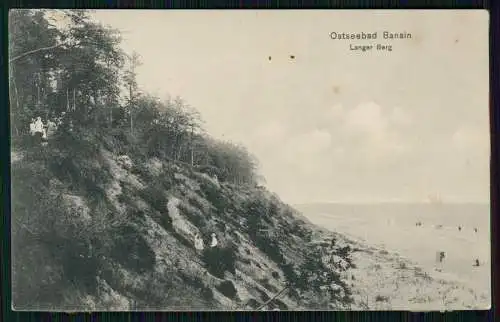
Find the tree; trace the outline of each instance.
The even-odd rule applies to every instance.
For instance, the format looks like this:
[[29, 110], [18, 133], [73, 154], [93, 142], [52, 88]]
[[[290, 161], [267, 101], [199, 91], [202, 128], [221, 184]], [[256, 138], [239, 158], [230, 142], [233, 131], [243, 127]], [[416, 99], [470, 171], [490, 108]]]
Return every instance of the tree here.
[[[9, 57], [11, 61], [9, 65], [9, 80], [11, 107], [11, 119], [16, 134], [27, 133], [29, 120], [35, 116], [41, 114], [45, 116], [50, 113], [49, 107], [45, 104], [45, 100], [51, 91], [50, 84], [50, 73], [57, 65], [57, 61], [53, 51], [48, 50], [47, 48], [55, 48], [59, 43], [60, 32], [45, 19], [43, 12], [36, 10], [10, 10], [9, 15]], [[39, 48], [46, 48], [44, 51]]]
[[12, 117], [14, 127], [18, 133], [26, 132], [28, 121], [33, 117], [41, 114], [45, 118], [59, 117], [66, 111], [70, 120], [82, 124], [95, 123], [104, 105], [118, 106], [120, 92], [119, 83], [120, 73], [123, 63], [123, 54], [119, 46], [120, 37], [116, 30], [112, 30], [92, 21], [86, 10], [61, 10], [62, 18], [69, 21], [67, 29], [61, 29], [50, 23], [47, 17], [50, 10], [12, 10], [9, 17], [10, 33], [10, 77]]
[[140, 58], [139, 54], [134, 51], [131, 56], [128, 56], [129, 67], [125, 73], [124, 77], [124, 81], [129, 93], [128, 102], [128, 106], [130, 121], [130, 133], [134, 136], [134, 111], [136, 108], [136, 103], [138, 96], [137, 71], [136, 72], [137, 67], [141, 65]]

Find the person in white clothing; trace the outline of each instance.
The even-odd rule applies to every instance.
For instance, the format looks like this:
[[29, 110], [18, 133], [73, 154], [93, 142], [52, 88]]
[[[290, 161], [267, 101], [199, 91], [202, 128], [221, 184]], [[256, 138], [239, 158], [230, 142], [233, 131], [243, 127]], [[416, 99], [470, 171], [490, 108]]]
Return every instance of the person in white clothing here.
[[212, 239], [211, 242], [210, 247], [216, 247], [218, 244], [217, 237], [216, 239], [216, 234], [214, 233], [211, 234]]
[[199, 236], [198, 232], [195, 236], [195, 241], [194, 243], [196, 250], [201, 251], [204, 249], [204, 244], [203, 239]]
[[31, 120], [30, 126], [29, 124], [30, 128], [30, 135], [32, 135], [32, 137], [35, 133], [35, 120], [33, 117]]
[[35, 122], [34, 123], [34, 132], [37, 133], [43, 133], [44, 128], [43, 121], [42, 123], [41, 117], [37, 117]]
[[35, 121], [30, 124], [30, 132], [32, 136], [35, 136], [35, 143], [43, 143], [46, 138], [46, 134], [43, 123], [41, 119], [41, 117], [37, 117]]

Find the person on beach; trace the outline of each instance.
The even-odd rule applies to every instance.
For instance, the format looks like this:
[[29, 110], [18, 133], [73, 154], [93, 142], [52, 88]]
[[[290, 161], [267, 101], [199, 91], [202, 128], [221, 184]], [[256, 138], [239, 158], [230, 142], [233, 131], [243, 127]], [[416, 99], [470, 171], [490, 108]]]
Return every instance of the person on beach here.
[[439, 272], [443, 271], [442, 270], [442, 265], [444, 260], [446, 256], [445, 252], [443, 251], [440, 251], [436, 252], [436, 265], [434, 269]]
[[445, 252], [443, 251], [441, 251], [439, 255], [439, 262], [442, 263], [445, 257]]

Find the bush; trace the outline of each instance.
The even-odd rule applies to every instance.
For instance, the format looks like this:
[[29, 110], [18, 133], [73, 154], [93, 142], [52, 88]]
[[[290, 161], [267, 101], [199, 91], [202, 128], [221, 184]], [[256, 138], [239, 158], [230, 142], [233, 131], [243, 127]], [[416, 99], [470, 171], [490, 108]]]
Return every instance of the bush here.
[[201, 214], [200, 212], [194, 209], [189, 209], [182, 203], [181, 202], [178, 206], [179, 213], [184, 216], [188, 218], [188, 220], [196, 226], [199, 227], [204, 227], [206, 224], [205, 219]]
[[278, 299], [274, 300], [269, 304], [271, 304], [271, 308], [277, 308], [281, 310], [288, 310], [288, 306], [282, 301]]
[[212, 300], [214, 297], [213, 291], [209, 288], [207, 287], [203, 287], [201, 291], [201, 294], [202, 298], [208, 301]]
[[224, 295], [229, 298], [233, 299], [236, 297], [237, 293], [237, 291], [232, 281], [224, 281], [215, 287]]
[[282, 263], [284, 260], [281, 250], [278, 244], [275, 240], [260, 233], [257, 233], [254, 239], [255, 245], [257, 248], [265, 254], [272, 260], [277, 263]]
[[65, 290], [72, 288], [77, 292], [84, 292], [88, 294], [95, 294], [97, 287], [96, 277], [101, 263], [99, 259], [89, 254], [89, 246], [99, 246], [96, 242], [92, 240], [92, 236], [81, 232], [85, 225], [78, 217], [73, 216], [67, 208], [62, 205], [62, 199], [51, 194], [43, 179], [45, 172], [35, 164], [24, 164], [13, 173], [16, 183], [13, 187], [12, 204], [13, 294], [15, 307], [33, 309], [33, 303], [45, 307], [53, 307], [65, 302]]
[[156, 261], [155, 253], [152, 251], [147, 243], [137, 230], [128, 225], [117, 228], [113, 233], [114, 243], [110, 252], [110, 256], [123, 266], [128, 269], [137, 273], [143, 273], [154, 268]]
[[378, 302], [387, 302], [389, 301], [389, 297], [380, 295], [378, 295], [375, 297], [375, 301]]
[[213, 275], [220, 278], [224, 278], [224, 273], [227, 271], [235, 274], [236, 257], [236, 249], [230, 246], [230, 247], [219, 248], [219, 247], [210, 248], [206, 248], [203, 252], [202, 258], [206, 266], [208, 271]]
[[222, 194], [221, 193], [218, 187], [213, 184], [209, 182], [208, 182], [203, 181], [200, 185], [201, 190], [206, 199], [221, 213], [225, 212], [227, 210], [228, 204], [226, 200]]
[[158, 182], [154, 182], [141, 191], [139, 193], [140, 197], [154, 209], [159, 212], [163, 214], [163, 213], [167, 213], [167, 207], [168, 199], [165, 193], [164, 187]]
[[265, 302], [269, 300], [270, 298], [267, 294], [267, 293], [259, 289], [256, 289], [259, 294], [260, 294], [260, 298]]
[[131, 170], [130, 171], [131, 173], [138, 176], [147, 182], [152, 182], [158, 179], [153, 175], [151, 174], [149, 169], [147, 167], [144, 162], [135, 162]]
[[186, 274], [182, 273], [180, 273], [182, 278], [185, 283], [200, 291], [201, 297], [207, 301], [209, 301], [213, 299], [213, 292], [210, 288], [206, 286], [200, 276], [190, 276]]
[[252, 298], [251, 298], [247, 301], [247, 305], [254, 309], [256, 309], [261, 305], [256, 299]]

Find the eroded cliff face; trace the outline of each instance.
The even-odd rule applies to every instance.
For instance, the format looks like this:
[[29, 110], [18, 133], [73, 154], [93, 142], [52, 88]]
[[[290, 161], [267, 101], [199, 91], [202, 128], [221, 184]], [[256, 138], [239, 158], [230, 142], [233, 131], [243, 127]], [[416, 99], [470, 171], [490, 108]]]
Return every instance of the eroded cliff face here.
[[[64, 175], [46, 166], [47, 158], [17, 157], [12, 170], [19, 177], [13, 189], [13, 216], [19, 224], [13, 232], [14, 298], [15, 307], [33, 309], [33, 303], [59, 310], [190, 310], [299, 309], [347, 309], [352, 304], [351, 292], [348, 286], [351, 248], [338, 235], [318, 229], [262, 187], [224, 183], [186, 164], [169, 162], [157, 159], [139, 160], [100, 149], [93, 158], [84, 161], [86, 165], [80, 167], [82, 177], [94, 176], [94, 186], [88, 183], [78, 187], [68, 185]], [[33, 259], [26, 258], [34, 253], [39, 248], [36, 258], [40, 259], [43, 268], [34, 273], [28, 271], [27, 264]], [[21, 207], [22, 193], [28, 189], [36, 189], [39, 198]], [[194, 243], [197, 234], [204, 239], [204, 250], [196, 249]], [[31, 208], [38, 206], [37, 221], [29, 221]], [[30, 291], [24, 279], [39, 278]], [[209, 247], [212, 233], [217, 237], [217, 247]], [[23, 295], [29, 293], [31, 302], [24, 302]], [[47, 289], [52, 289], [52, 296], [44, 295]], [[285, 288], [276, 299], [266, 303]], [[46, 206], [38, 204], [44, 198]]]

